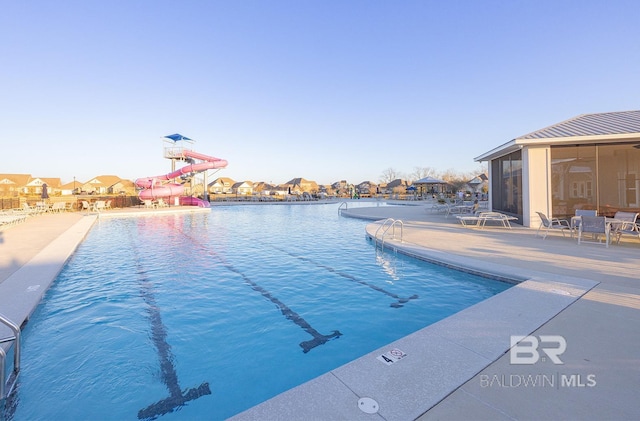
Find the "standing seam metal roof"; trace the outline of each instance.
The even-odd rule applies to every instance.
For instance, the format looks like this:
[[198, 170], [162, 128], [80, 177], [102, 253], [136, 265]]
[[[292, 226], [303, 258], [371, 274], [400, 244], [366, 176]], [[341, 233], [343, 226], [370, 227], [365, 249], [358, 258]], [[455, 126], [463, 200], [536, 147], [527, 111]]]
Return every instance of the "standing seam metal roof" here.
[[545, 128], [536, 131], [517, 138], [518, 139], [537, 139], [580, 136], [591, 136], [634, 133], [640, 133], [640, 110], [635, 111], [615, 112], [606, 113], [584, 114]]

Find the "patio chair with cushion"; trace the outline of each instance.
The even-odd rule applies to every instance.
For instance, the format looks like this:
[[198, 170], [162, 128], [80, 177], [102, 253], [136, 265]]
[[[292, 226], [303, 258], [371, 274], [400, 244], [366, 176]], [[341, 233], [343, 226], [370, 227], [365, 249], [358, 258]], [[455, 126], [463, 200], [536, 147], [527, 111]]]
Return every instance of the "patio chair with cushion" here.
[[[602, 244], [601, 241], [600, 234], [604, 234], [606, 248], [608, 247], [610, 242], [610, 227], [604, 216], [581, 216], [581, 221], [578, 230], [578, 245], [582, 242], [596, 242]], [[588, 233], [592, 234], [592, 241], [587, 241], [583, 240], [584, 234]]]
[[541, 220], [541, 223], [536, 233], [536, 237], [539, 234], [540, 230], [544, 228], [544, 232], [543, 239], [545, 239], [548, 234], [550, 230], [560, 230], [565, 237], [565, 231], [571, 231], [571, 227], [568, 221], [564, 219], [552, 218], [548, 218], [544, 213], [540, 212], [536, 212]]

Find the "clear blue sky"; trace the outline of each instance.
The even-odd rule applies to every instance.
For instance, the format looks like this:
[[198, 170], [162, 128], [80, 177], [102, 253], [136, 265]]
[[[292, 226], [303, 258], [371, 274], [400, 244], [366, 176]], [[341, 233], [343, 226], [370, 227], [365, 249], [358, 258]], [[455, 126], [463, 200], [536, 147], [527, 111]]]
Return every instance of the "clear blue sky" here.
[[388, 167], [409, 175], [417, 166], [464, 172], [479, 168], [473, 158], [516, 137], [580, 114], [640, 109], [640, 2], [615, 0], [450, 1], [304, 0], [195, 0], [24, 1], [0, 0], [0, 129], [3, 134], [0, 173], [29, 173], [37, 177], [60, 177], [64, 183], [110, 173], [127, 179], [165, 174], [171, 163], [163, 158], [161, 137], [177, 132], [196, 140], [193, 150], [229, 160], [229, 166], [215, 175], [241, 180], [281, 183], [298, 176], [326, 184], [342, 179], [355, 183], [367, 180], [377, 182]]

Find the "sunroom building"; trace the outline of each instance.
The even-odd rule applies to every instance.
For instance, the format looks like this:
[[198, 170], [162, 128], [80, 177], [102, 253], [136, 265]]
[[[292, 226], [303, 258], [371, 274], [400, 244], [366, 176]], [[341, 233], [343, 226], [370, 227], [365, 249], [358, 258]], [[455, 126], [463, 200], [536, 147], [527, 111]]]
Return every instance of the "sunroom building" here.
[[575, 214], [575, 209], [597, 209], [598, 215], [613, 216], [617, 210], [640, 212], [640, 110], [581, 115], [514, 139], [474, 159], [479, 162], [488, 162], [490, 189], [490, 209], [518, 217], [523, 226], [538, 227], [539, 221], [536, 210], [557, 218], [568, 218]]

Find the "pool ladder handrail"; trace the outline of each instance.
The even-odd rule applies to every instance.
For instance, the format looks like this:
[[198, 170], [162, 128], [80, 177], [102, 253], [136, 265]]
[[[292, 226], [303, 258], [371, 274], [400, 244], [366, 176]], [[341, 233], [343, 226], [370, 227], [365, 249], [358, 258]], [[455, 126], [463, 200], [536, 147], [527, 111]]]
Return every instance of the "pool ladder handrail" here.
[[387, 218], [377, 229], [374, 235], [374, 237], [377, 241], [378, 237], [378, 233], [382, 228], [381, 243], [381, 248], [384, 248], [384, 240], [385, 236], [389, 230], [393, 227], [392, 234], [394, 240], [396, 238], [395, 233], [395, 227], [397, 223], [400, 227], [400, 242], [404, 241], [403, 240], [403, 225], [404, 225], [402, 220], [397, 220], [393, 218]]
[[[14, 336], [0, 339], [0, 402], [10, 395], [16, 383], [17, 377], [20, 370], [20, 327], [1, 314], [0, 315], [0, 323], [4, 324], [12, 330]], [[5, 363], [6, 353], [1, 343], [14, 341], [14, 360], [13, 369], [8, 378], [5, 382]]]
[[348, 203], [344, 201], [339, 205], [338, 212], [338, 213], [340, 216], [343, 205], [344, 205], [344, 210], [348, 210]]

